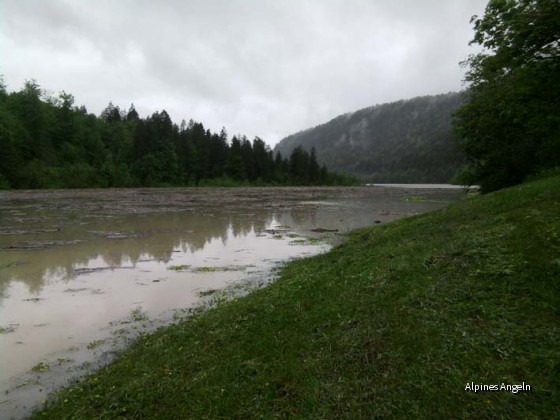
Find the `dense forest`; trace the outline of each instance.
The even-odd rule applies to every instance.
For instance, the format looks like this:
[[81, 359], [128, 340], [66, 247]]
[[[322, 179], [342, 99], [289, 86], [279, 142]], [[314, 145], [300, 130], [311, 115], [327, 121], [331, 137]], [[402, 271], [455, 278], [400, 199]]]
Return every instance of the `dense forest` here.
[[465, 154], [458, 149], [458, 138], [452, 134], [452, 114], [464, 101], [464, 96], [456, 92], [442, 95], [420, 97], [375, 106], [339, 116], [329, 122], [287, 137], [276, 146], [275, 150], [285, 155], [290, 153], [295, 147], [302, 146], [308, 151], [315, 147], [318, 161], [332, 170], [348, 173], [368, 182], [449, 182], [465, 163]]
[[289, 156], [284, 157], [279, 153], [274, 154], [262, 139], [257, 137], [252, 142], [244, 136], [234, 136], [230, 141], [224, 128], [219, 134], [206, 129], [202, 123], [191, 121], [175, 125], [166, 111], [156, 112], [146, 118], [141, 118], [133, 105], [126, 111], [110, 103], [99, 116], [89, 113], [84, 106], [75, 106], [73, 95], [63, 92], [56, 96], [46, 94], [35, 81], [27, 81], [20, 91], [8, 93], [4, 83], [0, 79], [0, 188], [73, 188], [96, 187], [239, 185], [344, 185], [354, 182], [353, 178], [329, 172], [326, 167], [318, 164], [314, 150], [294, 149]]
[[471, 56], [464, 63], [468, 68], [465, 81], [469, 83], [466, 102], [456, 113], [455, 130], [461, 139], [460, 144], [468, 159], [468, 164], [461, 176], [462, 182], [468, 184], [479, 184], [484, 193], [521, 183], [528, 177], [545, 172], [552, 171], [560, 166], [560, 76], [560, 0], [494, 0], [489, 2], [482, 17], [474, 16], [472, 20], [475, 30], [472, 42], [482, 48], [482, 52]]

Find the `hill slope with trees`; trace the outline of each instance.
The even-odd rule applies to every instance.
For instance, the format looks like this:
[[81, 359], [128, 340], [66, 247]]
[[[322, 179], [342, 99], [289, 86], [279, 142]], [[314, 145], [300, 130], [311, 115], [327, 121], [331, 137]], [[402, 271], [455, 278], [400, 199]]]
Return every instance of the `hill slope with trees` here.
[[469, 86], [467, 100], [457, 113], [455, 128], [461, 139], [461, 146], [468, 158], [468, 166], [463, 173], [462, 182], [470, 184], [479, 184], [484, 193], [520, 183], [529, 176], [560, 166], [560, 60], [560, 0], [495, 0], [488, 3], [483, 17], [474, 16], [471, 20], [474, 24], [475, 34], [471, 44], [477, 44], [484, 50], [465, 61], [469, 67], [466, 77]]
[[348, 173], [367, 181], [378, 182], [448, 182], [465, 162], [465, 157], [457, 147], [457, 140], [452, 133], [452, 114], [463, 102], [463, 96], [457, 92], [433, 96], [425, 96], [371, 107], [339, 116], [329, 122], [284, 138], [274, 150], [288, 156], [298, 144], [310, 152], [315, 147], [318, 162], [325, 165], [331, 170]]

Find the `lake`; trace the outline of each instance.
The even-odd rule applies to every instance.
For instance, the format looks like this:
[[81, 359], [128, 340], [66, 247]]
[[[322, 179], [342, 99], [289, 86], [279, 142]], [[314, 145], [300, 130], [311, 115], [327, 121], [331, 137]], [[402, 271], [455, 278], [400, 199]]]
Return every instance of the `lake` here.
[[32, 406], [43, 401], [51, 391], [111, 360], [116, 352], [137, 336], [189, 316], [192, 311], [265, 285], [274, 279], [278, 267], [287, 260], [325, 252], [341, 241], [349, 230], [374, 224], [381, 226], [395, 219], [438, 209], [463, 196], [461, 191], [443, 188], [398, 188], [372, 186], [345, 188], [216, 188], [10, 191], [0, 193], [0, 418], [21, 417], [29, 413]]

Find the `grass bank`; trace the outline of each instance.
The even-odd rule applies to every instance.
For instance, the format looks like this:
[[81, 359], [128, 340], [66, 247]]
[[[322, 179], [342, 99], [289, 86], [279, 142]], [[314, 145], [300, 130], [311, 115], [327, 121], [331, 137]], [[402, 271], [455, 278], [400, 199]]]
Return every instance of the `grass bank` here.
[[[422, 418], [481, 417], [553, 418], [560, 409], [560, 177], [552, 177], [481, 197], [470, 198], [439, 212], [400, 220], [384, 227], [367, 228], [352, 233], [348, 241], [324, 255], [289, 263], [277, 282], [246, 297], [222, 305], [181, 324], [168, 327], [139, 340], [112, 364], [59, 394], [57, 400], [35, 415], [39, 418], [106, 418], [123, 416], [153, 418], [336, 417], [370, 418], [377, 416]], [[469, 392], [464, 389], [470, 384], [530, 384], [531, 392]]]

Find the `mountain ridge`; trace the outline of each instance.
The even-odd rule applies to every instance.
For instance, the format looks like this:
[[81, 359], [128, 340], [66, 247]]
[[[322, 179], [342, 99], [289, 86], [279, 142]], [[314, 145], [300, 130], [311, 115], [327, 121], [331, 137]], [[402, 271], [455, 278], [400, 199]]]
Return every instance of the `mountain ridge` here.
[[365, 181], [378, 182], [449, 182], [453, 175], [465, 164], [465, 156], [457, 148], [458, 140], [452, 133], [452, 113], [464, 102], [464, 94], [455, 92], [451, 92], [444, 94], [423, 96], [382, 104], [378, 104], [355, 111], [342, 114], [325, 123], [300, 131], [281, 140], [274, 148], [274, 153], [279, 152], [284, 156], [288, 156], [294, 148], [300, 145], [308, 151], [315, 147], [318, 162], [327, 166], [329, 170], [347, 173], [356, 176]]

